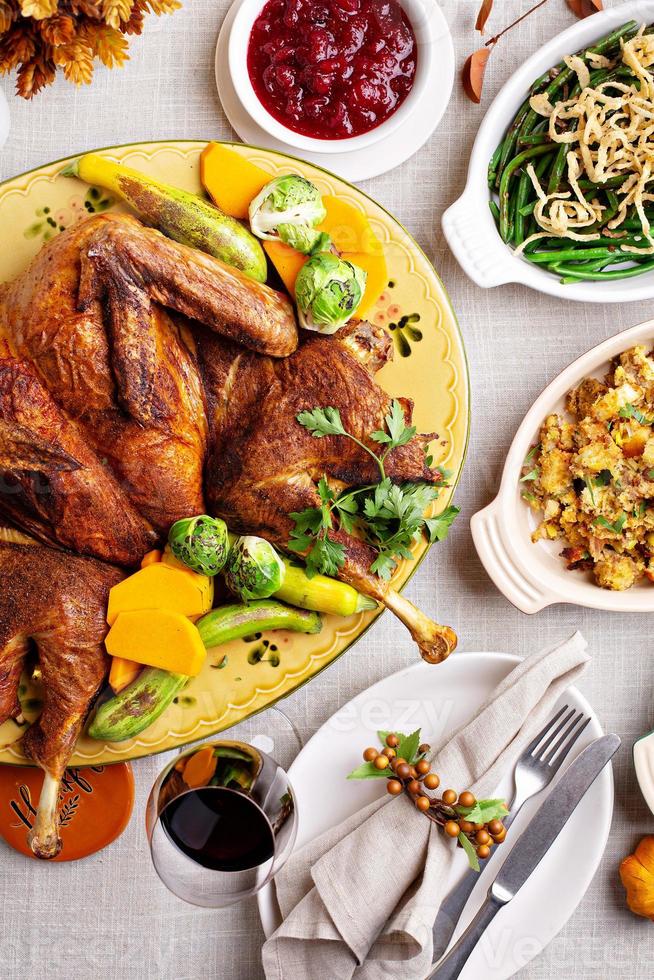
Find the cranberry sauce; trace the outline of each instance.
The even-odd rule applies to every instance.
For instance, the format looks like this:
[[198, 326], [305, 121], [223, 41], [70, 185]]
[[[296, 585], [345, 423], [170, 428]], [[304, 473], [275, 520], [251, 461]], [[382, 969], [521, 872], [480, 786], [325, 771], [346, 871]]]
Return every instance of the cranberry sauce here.
[[253, 25], [249, 40], [247, 62], [249, 75], [256, 94], [267, 111], [281, 123], [300, 134], [319, 139], [342, 139], [368, 132], [389, 118], [408, 95], [415, 78], [417, 47], [411, 24], [396, 0], [268, 0]]

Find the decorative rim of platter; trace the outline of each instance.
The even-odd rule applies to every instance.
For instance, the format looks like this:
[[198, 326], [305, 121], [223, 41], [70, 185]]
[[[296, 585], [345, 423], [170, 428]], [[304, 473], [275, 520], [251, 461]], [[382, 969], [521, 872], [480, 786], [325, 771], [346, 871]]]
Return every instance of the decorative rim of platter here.
[[[459, 480], [465, 460], [470, 435], [470, 389], [468, 365], [461, 330], [445, 287], [422, 249], [398, 220], [366, 193], [327, 170], [284, 153], [230, 141], [220, 141], [275, 174], [287, 172], [289, 160], [297, 172], [312, 177], [324, 193], [339, 195], [365, 214], [383, 245], [389, 269], [389, 284], [367, 317], [385, 326], [393, 339], [395, 358], [378, 373], [377, 380], [391, 395], [404, 395], [415, 400], [415, 421], [420, 431], [436, 431], [448, 436], [445, 445], [439, 439], [434, 461], [452, 468], [449, 487], [436, 504], [435, 513], [447, 506]], [[233, 642], [209, 651], [203, 670], [154, 724], [137, 738], [119, 743], [98, 743], [82, 735], [70, 765], [106, 764], [153, 755], [214, 735], [267, 708], [297, 690], [345, 653], [370, 627], [384, 609], [345, 618], [324, 616], [322, 633], [311, 635], [277, 632]], [[15, 207], [16, 214], [5, 223], [26, 246], [0, 255], [0, 283], [16, 274], [47, 239], [86, 214], [114, 207], [109, 193], [87, 188], [84, 196], [73, 181], [55, 178], [63, 165], [77, 155], [72, 155], [0, 182], [0, 211]], [[200, 191], [198, 157], [207, 141], [186, 139], [137, 142], [97, 149], [117, 158], [151, 170], [159, 179]], [[11, 721], [0, 727], [0, 763], [25, 765], [18, 741], [25, 730]], [[414, 546], [415, 561], [402, 563], [392, 580], [400, 590], [417, 570], [431, 546], [425, 541]], [[28, 721], [33, 720], [29, 708], [38, 713], [38, 691], [22, 683]], [[42, 187], [58, 199], [55, 207], [34, 193]], [[424, 342], [426, 356], [410, 357], [416, 344]], [[277, 666], [262, 658], [274, 648]], [[401, 299], [406, 291], [412, 310]], [[436, 388], [441, 398], [431, 395]]]

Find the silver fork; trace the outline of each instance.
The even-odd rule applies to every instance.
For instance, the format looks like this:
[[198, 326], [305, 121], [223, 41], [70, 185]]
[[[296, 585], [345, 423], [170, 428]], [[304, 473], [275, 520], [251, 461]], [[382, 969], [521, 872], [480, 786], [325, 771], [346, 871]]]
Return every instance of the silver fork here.
[[[564, 705], [525, 749], [516, 764], [514, 772], [514, 791], [509, 806], [509, 814], [503, 819], [504, 827], [509, 827], [527, 800], [542, 791], [552, 780], [575, 743], [591, 720], [574, 709], [568, 710], [568, 705]], [[471, 894], [480, 876], [476, 872], [470, 870], [450, 892], [440, 906], [433, 928], [434, 962], [438, 961], [445, 951]]]

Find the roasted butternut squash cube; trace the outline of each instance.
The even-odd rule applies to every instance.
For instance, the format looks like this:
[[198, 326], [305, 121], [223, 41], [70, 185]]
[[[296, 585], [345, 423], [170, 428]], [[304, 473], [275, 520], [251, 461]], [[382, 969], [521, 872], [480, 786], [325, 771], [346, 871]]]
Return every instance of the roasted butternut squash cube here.
[[272, 175], [249, 161], [241, 154], [229, 147], [215, 143], [209, 143], [202, 153], [200, 160], [200, 171], [202, 184], [215, 204], [225, 213], [233, 217], [244, 220], [248, 218], [249, 203], [271, 179]]
[[198, 574], [189, 569], [173, 567], [163, 561], [149, 565], [123, 580], [110, 590], [107, 615], [107, 622], [112, 626], [120, 612], [163, 609], [186, 616], [199, 616], [209, 611], [213, 601], [213, 580], [206, 576]]
[[165, 609], [144, 609], [136, 611], [125, 611], [118, 614], [105, 640], [106, 649], [110, 655], [174, 673], [196, 676], [200, 671], [206, 658], [206, 651], [196, 627], [185, 615]]
[[343, 253], [343, 258], [364, 269], [367, 274], [366, 285], [364, 295], [356, 313], [358, 320], [366, 318], [388, 284], [388, 272], [385, 258], [383, 253], [371, 253], [367, 252], [353, 253]]
[[290, 296], [294, 298], [295, 294], [295, 283], [300, 270], [306, 262], [308, 257], [280, 241], [264, 241], [263, 246], [266, 253], [274, 265]]
[[113, 656], [109, 676], [109, 683], [115, 694], [119, 693], [132, 683], [140, 673], [142, 669], [142, 664], [138, 663], [118, 657]]
[[340, 253], [366, 253], [372, 255], [378, 255], [383, 254], [383, 248], [381, 243], [374, 233], [366, 214], [353, 205], [341, 198], [331, 195], [323, 195], [322, 200], [327, 212], [326, 216], [322, 223], [318, 226], [319, 230], [328, 233]]

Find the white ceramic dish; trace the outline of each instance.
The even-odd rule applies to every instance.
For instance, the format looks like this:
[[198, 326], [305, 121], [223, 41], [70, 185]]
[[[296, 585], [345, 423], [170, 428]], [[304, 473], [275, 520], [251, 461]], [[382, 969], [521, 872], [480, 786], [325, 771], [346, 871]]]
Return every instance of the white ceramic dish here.
[[332, 154], [366, 148], [382, 140], [397, 130], [415, 109], [431, 82], [434, 72], [434, 60], [443, 27], [438, 18], [433, 17], [434, 0], [399, 0], [413, 28], [418, 48], [415, 79], [411, 90], [402, 104], [386, 121], [371, 131], [352, 138], [331, 141], [311, 138], [291, 130], [272, 116], [260, 102], [251, 83], [247, 66], [247, 54], [249, 38], [254, 23], [264, 5], [264, 0], [243, 0], [234, 18], [228, 44], [228, 64], [232, 81], [245, 109], [256, 123], [276, 138], [301, 150]]
[[580, 21], [560, 34], [537, 51], [518, 69], [501, 90], [488, 110], [477, 135], [471, 155], [465, 192], [444, 214], [442, 223], [445, 236], [456, 258], [467, 275], [478, 285], [485, 288], [516, 282], [545, 293], [571, 300], [602, 303], [620, 303], [654, 297], [654, 271], [631, 279], [562, 285], [557, 277], [515, 255], [501, 239], [488, 206], [487, 167], [494, 151], [523, 101], [533, 81], [568, 54], [578, 51], [630, 20], [642, 23], [654, 23], [654, 0], [631, 0]]
[[[339, 709], [309, 741], [288, 771], [297, 794], [298, 848], [378, 797], [381, 790], [377, 781], [346, 783], [345, 775], [359, 763], [362, 748], [374, 742], [374, 734], [379, 728], [409, 731], [421, 726], [424, 739], [435, 745], [476, 714], [481, 705], [519, 661], [517, 657], [501, 653], [459, 653], [437, 667], [420, 662], [380, 681]], [[495, 920], [460, 974], [460, 980], [507, 980], [542, 950], [565, 924], [585, 893], [600, 863], [610, 828], [613, 806], [613, 779], [609, 765], [593, 785], [546, 856], [514, 900]], [[577, 744], [578, 751], [603, 732], [589, 704], [575, 688], [569, 688], [562, 701], [590, 715], [592, 720]], [[269, 937], [281, 922], [273, 884], [257, 895], [265, 935]], [[496, 858], [490, 859], [488, 872], [482, 874], [453, 940], [457, 938], [483, 900]], [[510, 831], [516, 838], [543, 798], [529, 802]], [[459, 853], [452, 870], [452, 884], [467, 871], [466, 859]], [[511, 775], [498, 788], [498, 795], [510, 796]]]
[[603, 377], [613, 357], [637, 344], [654, 342], [654, 319], [619, 333], [600, 344], [573, 362], [542, 392], [521, 423], [508, 453], [498, 494], [494, 501], [471, 518], [472, 536], [479, 556], [493, 582], [514, 605], [525, 613], [534, 613], [553, 603], [569, 603], [592, 608], [625, 612], [654, 612], [654, 589], [650, 583], [638, 584], [623, 592], [606, 591], [595, 584], [590, 573], [568, 570], [559, 555], [564, 545], [561, 541], [532, 543], [531, 534], [539, 519], [519, 496], [524, 487], [519, 481], [524, 460], [532, 445], [536, 443], [542, 422], [551, 412], [564, 412], [565, 398], [570, 389], [587, 376]]
[[[415, 153], [428, 139], [442, 118], [450, 99], [454, 76], [454, 51], [447, 23], [435, 0], [422, 0], [428, 13], [434, 41], [428, 82], [419, 97], [414, 110], [401, 119], [398, 127], [375, 143], [350, 149], [344, 148], [345, 140], [334, 141], [331, 151], [327, 151], [323, 141], [312, 141], [320, 145], [316, 151], [303, 149], [301, 154], [306, 160], [336, 172], [350, 181], [362, 181], [386, 172], [398, 166]], [[216, 49], [215, 72], [217, 87], [224, 110], [231, 125], [244, 142], [288, 153], [291, 144], [288, 138], [291, 131], [281, 127], [284, 131], [281, 137], [273, 135], [269, 129], [259, 124], [244, 106], [242, 84], [235, 85], [231, 73], [228, 53], [233, 24], [245, 0], [234, 0], [222, 25]]]

